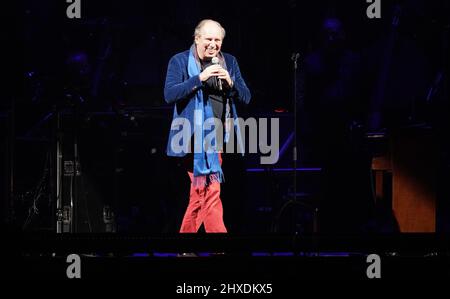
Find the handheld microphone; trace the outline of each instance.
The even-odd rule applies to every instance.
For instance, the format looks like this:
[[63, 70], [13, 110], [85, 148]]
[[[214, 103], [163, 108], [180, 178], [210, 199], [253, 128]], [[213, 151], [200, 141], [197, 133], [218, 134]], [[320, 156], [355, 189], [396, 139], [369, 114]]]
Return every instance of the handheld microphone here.
[[[218, 57], [213, 57], [211, 61], [214, 64], [219, 64], [219, 60]], [[218, 82], [218, 86], [220, 91], [222, 91], [222, 80], [218, 78], [217, 77]]]

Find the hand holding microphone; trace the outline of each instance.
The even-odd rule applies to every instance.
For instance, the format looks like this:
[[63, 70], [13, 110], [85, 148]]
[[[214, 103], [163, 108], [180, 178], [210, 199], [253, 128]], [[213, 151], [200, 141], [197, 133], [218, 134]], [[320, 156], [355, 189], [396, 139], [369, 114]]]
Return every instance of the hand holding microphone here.
[[219, 60], [217, 57], [213, 57], [211, 61], [212, 63], [211, 65], [204, 69], [202, 73], [200, 73], [199, 77], [202, 82], [208, 81], [207, 80], [211, 77], [217, 77], [218, 82], [217, 82], [219, 90], [223, 90], [223, 86], [224, 82], [221, 80], [225, 80], [226, 84], [231, 87], [232, 85], [232, 81], [230, 76], [227, 70], [226, 70], [219, 64]]
[[218, 76], [221, 68], [221, 66], [219, 65], [212, 64], [204, 69], [199, 75], [200, 80], [203, 82], [207, 81], [210, 77]]

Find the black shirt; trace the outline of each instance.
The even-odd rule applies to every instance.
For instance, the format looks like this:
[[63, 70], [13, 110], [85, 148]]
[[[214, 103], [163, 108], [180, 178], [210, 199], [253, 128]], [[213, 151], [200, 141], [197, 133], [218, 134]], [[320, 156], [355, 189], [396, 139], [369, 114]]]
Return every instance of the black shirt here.
[[[211, 104], [213, 109], [214, 117], [224, 121], [225, 104], [224, 92], [219, 89], [218, 80], [219, 80], [216, 76], [212, 76], [202, 84], [204, 84], [204, 98], [208, 100]], [[202, 72], [206, 68], [212, 64], [211, 61], [201, 61], [201, 66]]]

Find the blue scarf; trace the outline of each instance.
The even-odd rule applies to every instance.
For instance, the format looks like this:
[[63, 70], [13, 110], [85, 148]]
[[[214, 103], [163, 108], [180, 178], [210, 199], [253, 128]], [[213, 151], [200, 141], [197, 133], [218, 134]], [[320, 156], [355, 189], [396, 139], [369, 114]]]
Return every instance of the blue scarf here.
[[[210, 102], [204, 99], [202, 90], [200, 88], [195, 94], [193, 98], [195, 102], [194, 119], [193, 129], [194, 133], [194, 149], [193, 170], [194, 176], [192, 184], [196, 186], [205, 186], [212, 182], [223, 182], [224, 178], [219, 159], [219, 154], [217, 150], [217, 139], [215, 145], [205, 151], [204, 144], [205, 133], [213, 133], [215, 137], [215, 129], [214, 125], [209, 132], [205, 132], [203, 126], [205, 121], [214, 117], [213, 110]], [[200, 74], [200, 62], [197, 57], [195, 44], [193, 45], [190, 50], [188, 62], [188, 74], [190, 78]]]

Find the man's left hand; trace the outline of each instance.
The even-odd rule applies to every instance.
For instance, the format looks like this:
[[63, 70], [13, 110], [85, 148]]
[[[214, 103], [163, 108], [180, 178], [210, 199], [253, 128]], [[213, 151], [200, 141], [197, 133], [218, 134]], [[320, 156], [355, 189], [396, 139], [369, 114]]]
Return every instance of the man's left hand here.
[[230, 88], [233, 86], [233, 83], [231, 78], [227, 70], [223, 68], [220, 68], [218, 72], [218, 78], [224, 80]]

